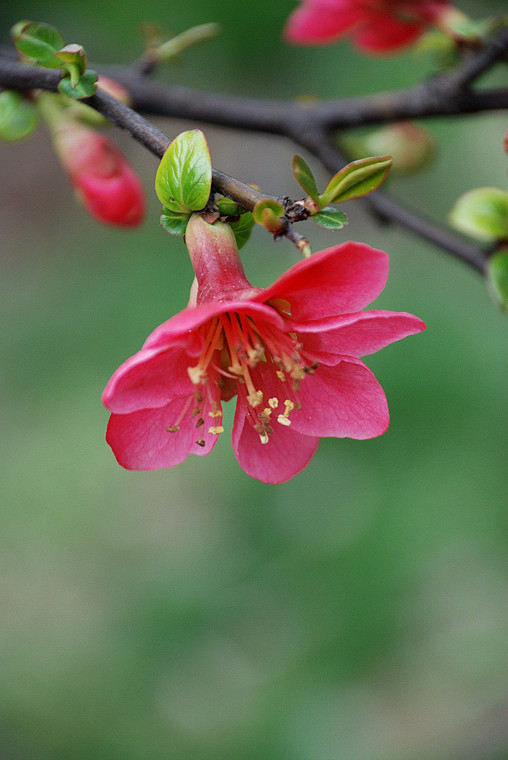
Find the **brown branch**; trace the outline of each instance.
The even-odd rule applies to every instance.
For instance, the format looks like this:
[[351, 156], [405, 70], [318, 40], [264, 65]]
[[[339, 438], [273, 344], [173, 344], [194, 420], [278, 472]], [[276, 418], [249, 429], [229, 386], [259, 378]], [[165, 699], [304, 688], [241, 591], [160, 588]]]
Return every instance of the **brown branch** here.
[[[137, 111], [155, 115], [188, 119], [230, 127], [288, 136], [296, 143], [306, 148], [333, 173], [344, 163], [331, 138], [335, 130], [407, 119], [447, 116], [508, 108], [508, 89], [473, 91], [469, 85], [505, 55], [508, 48], [508, 30], [502, 30], [492, 42], [475, 52], [470, 51], [456, 68], [423, 84], [403, 90], [361, 97], [310, 103], [275, 101], [245, 98], [165, 86], [149, 81], [135, 69], [109, 68], [100, 70], [113, 76], [127, 87], [133, 101], [133, 110], [99, 91], [87, 102], [125, 130], [157, 156], [161, 157], [169, 143], [169, 138], [140, 115]], [[483, 272], [488, 253], [426, 219], [379, 191], [364, 200], [380, 218], [398, 223]], [[0, 86], [24, 90], [38, 88], [56, 90], [60, 73], [18, 63], [8, 56], [0, 56]], [[213, 189], [233, 199], [250, 211], [260, 198], [273, 197], [260, 192], [214, 168], [213, 173]], [[301, 248], [301, 237], [291, 229], [291, 223], [301, 219], [292, 217], [285, 226], [285, 235]]]

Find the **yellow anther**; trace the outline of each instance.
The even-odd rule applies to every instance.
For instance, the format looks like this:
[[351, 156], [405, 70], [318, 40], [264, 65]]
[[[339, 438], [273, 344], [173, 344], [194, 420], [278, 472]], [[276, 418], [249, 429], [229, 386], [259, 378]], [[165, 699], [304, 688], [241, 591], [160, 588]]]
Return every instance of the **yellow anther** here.
[[198, 365], [194, 367], [188, 367], [187, 370], [192, 383], [195, 385], [201, 384], [200, 383], [206, 375], [205, 371]]
[[279, 370], [277, 370], [276, 373], [279, 379], [283, 382], [285, 382], [286, 378], [285, 374], [283, 371]]
[[295, 404], [290, 400], [286, 400], [284, 401], [285, 409], [284, 416], [288, 416], [291, 411], [295, 408]]
[[222, 426], [213, 426], [209, 427], [208, 432], [211, 434], [217, 435], [224, 432], [224, 427]]
[[269, 418], [271, 414], [272, 410], [268, 407], [263, 410], [263, 415], [267, 418]]
[[279, 400], [275, 397], [271, 398], [268, 401], [269, 406], [273, 409], [275, 409], [277, 408], [279, 404]]
[[269, 441], [269, 437], [267, 433], [265, 432], [263, 432], [259, 434], [261, 443], [263, 444], [267, 444]]
[[251, 393], [247, 396], [247, 400], [249, 404], [253, 407], [255, 407], [261, 404], [263, 398], [263, 394], [262, 390], [258, 390]]
[[180, 431], [178, 430], [180, 429], [178, 425], [173, 425], [175, 426], [170, 426], [166, 427], [166, 431], [172, 433]]
[[213, 410], [208, 412], [208, 416], [215, 418], [222, 417], [222, 411], [220, 410]]
[[289, 426], [291, 425], [291, 421], [285, 415], [281, 414], [279, 414], [277, 418], [277, 420], [281, 425], [285, 426]]

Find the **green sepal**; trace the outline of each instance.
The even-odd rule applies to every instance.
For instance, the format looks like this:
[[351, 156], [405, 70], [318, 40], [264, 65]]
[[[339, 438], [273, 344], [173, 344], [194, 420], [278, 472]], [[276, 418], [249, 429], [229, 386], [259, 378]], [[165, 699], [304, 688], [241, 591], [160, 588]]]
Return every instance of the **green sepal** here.
[[449, 215], [449, 220], [453, 227], [481, 241], [492, 242], [508, 240], [508, 192], [492, 187], [484, 187], [474, 189], [459, 197]]
[[163, 156], [156, 174], [155, 187], [158, 198], [165, 207], [171, 211], [179, 213], [187, 213], [204, 209], [211, 193], [212, 171], [211, 160], [206, 138], [200, 130], [196, 129], [181, 133], [171, 142]]
[[243, 207], [238, 204], [234, 201], [224, 196], [220, 196], [216, 198], [216, 204], [218, 209], [221, 216], [229, 216], [233, 217], [240, 216], [244, 211]]
[[238, 249], [241, 249], [249, 239], [255, 223], [252, 212], [247, 212], [242, 214], [238, 220], [229, 224], [235, 236]]
[[295, 154], [292, 161], [292, 165], [293, 173], [297, 182], [313, 201], [317, 204], [319, 203], [319, 195], [314, 177], [312, 171], [300, 154]]
[[15, 141], [20, 140], [28, 136], [37, 126], [38, 118], [37, 112], [33, 105], [25, 100], [19, 93], [10, 90], [6, 90], [0, 93], [0, 139], [7, 141]]
[[81, 45], [75, 44], [69, 44], [64, 47], [54, 54], [62, 63], [73, 65], [80, 76], [86, 71], [87, 61], [87, 57], [84, 49]]
[[54, 56], [65, 44], [63, 37], [58, 30], [49, 24], [34, 22], [27, 22], [23, 24], [19, 22], [12, 28], [11, 32], [14, 38], [14, 44], [17, 50], [31, 61], [44, 67], [51, 68], [60, 68], [61, 62]]
[[178, 235], [184, 235], [191, 214], [186, 214], [172, 211], [168, 208], [164, 208], [160, 218], [160, 223], [164, 230], [171, 234]]
[[323, 228], [331, 230], [338, 230], [345, 226], [348, 222], [346, 215], [340, 210], [330, 207], [326, 207], [319, 212], [311, 216], [311, 219]]
[[255, 205], [253, 211], [253, 218], [256, 223], [264, 227], [274, 234], [278, 234], [282, 227], [282, 217], [284, 216], [285, 210], [282, 204], [275, 200], [267, 198], [259, 200]]
[[385, 179], [392, 164], [392, 160], [390, 156], [374, 157], [369, 157], [352, 162], [339, 171], [330, 181], [325, 190], [319, 197], [319, 205], [323, 207], [330, 203], [337, 203], [366, 195], [378, 188]]
[[[58, 87], [59, 92], [72, 98], [77, 99], [87, 98], [91, 96], [96, 92], [98, 76], [93, 70], [87, 70], [85, 73], [78, 77], [75, 85], [73, 86], [71, 76], [66, 76], [59, 82]], [[63, 68], [65, 72], [67, 66], [73, 66], [73, 64], [65, 64]]]
[[487, 287], [495, 303], [506, 313], [508, 313], [508, 250], [505, 249], [494, 254], [489, 258], [486, 274], [487, 280]]

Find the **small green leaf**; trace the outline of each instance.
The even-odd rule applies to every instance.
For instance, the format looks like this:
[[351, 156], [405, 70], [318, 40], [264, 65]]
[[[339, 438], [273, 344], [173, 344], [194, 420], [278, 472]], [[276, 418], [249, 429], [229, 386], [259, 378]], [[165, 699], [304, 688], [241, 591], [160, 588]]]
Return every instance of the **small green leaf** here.
[[366, 195], [376, 189], [385, 179], [393, 161], [389, 155], [382, 157], [370, 157], [354, 161], [343, 168], [331, 179], [323, 193], [319, 198], [319, 203], [322, 208], [329, 203], [337, 203]]
[[278, 234], [282, 227], [282, 218], [285, 212], [284, 207], [277, 201], [267, 198], [257, 202], [253, 210], [253, 218], [256, 223], [264, 227], [274, 234]]
[[55, 58], [55, 54], [64, 46], [64, 39], [58, 30], [49, 24], [33, 22], [27, 22], [22, 26], [18, 23], [13, 27], [12, 32], [14, 36], [14, 44], [18, 51], [35, 63], [48, 68], [59, 68], [62, 62]]
[[85, 51], [81, 45], [75, 44], [69, 44], [64, 47], [55, 53], [55, 55], [62, 63], [74, 65], [78, 71], [81, 76], [86, 71], [87, 59]]
[[299, 183], [302, 188], [315, 203], [318, 203], [319, 195], [313, 174], [310, 168], [305, 161], [299, 154], [295, 154], [292, 161], [293, 173], [297, 182]]
[[503, 250], [496, 253], [490, 257], [487, 268], [487, 287], [494, 301], [504, 312], [508, 313], [508, 250]]
[[200, 210], [205, 207], [210, 195], [212, 176], [212, 168], [209, 150], [204, 134], [200, 130], [196, 129], [181, 133], [171, 143], [164, 154], [157, 171], [155, 185], [157, 195], [162, 204], [168, 209], [175, 212], [186, 213]]
[[58, 85], [59, 91], [63, 94], [76, 99], [86, 98], [91, 96], [97, 91], [97, 75], [93, 70], [88, 70], [78, 78], [77, 83], [73, 88], [71, 77], [66, 77], [61, 80]]
[[36, 127], [38, 119], [37, 113], [33, 105], [25, 100], [21, 95], [13, 91], [6, 90], [0, 93], [0, 138], [7, 141], [14, 141], [23, 139], [31, 133]]
[[184, 235], [191, 214], [185, 214], [172, 211], [166, 208], [163, 208], [163, 212], [160, 218], [160, 223], [164, 230], [171, 234], [178, 235]]
[[238, 249], [243, 247], [250, 237], [254, 222], [253, 216], [251, 212], [246, 212], [240, 216], [238, 221], [230, 223], [230, 226], [235, 236]]
[[340, 229], [348, 223], [348, 220], [346, 216], [342, 211], [330, 207], [326, 207], [319, 212], [311, 217], [312, 220], [325, 229], [336, 230]]
[[450, 223], [457, 229], [481, 241], [493, 242], [501, 240], [508, 240], [508, 192], [492, 187], [482, 187], [470, 191], [461, 196], [456, 202], [449, 216]]
[[234, 201], [224, 196], [220, 196], [216, 198], [217, 206], [221, 216], [240, 216], [244, 211], [243, 207], [238, 204]]

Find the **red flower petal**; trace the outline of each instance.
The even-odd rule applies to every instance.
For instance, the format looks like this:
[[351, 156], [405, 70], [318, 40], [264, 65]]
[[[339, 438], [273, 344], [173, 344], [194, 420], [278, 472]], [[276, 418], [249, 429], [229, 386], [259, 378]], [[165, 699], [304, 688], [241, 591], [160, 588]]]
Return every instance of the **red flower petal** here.
[[362, 19], [364, 12], [349, 6], [349, 2], [338, 2], [309, 2], [296, 9], [289, 18], [284, 33], [287, 40], [297, 44], [325, 44], [335, 41], [344, 35]]
[[394, 342], [422, 331], [426, 328], [425, 323], [413, 315], [408, 313], [373, 310], [301, 324], [292, 324], [292, 327], [304, 343], [305, 351], [318, 361], [333, 365], [340, 355], [359, 357], [371, 354]]
[[348, 437], [358, 439], [365, 439], [378, 436], [385, 432], [389, 424], [389, 415], [385, 394], [372, 372], [359, 360], [345, 357], [343, 361], [333, 367], [320, 365], [313, 376], [307, 378], [303, 381], [298, 395], [302, 409], [291, 416], [292, 426], [298, 432], [321, 437]]
[[276, 298], [281, 298], [290, 302], [293, 322], [301, 322], [356, 311], [362, 309], [373, 301], [383, 289], [388, 275], [388, 257], [384, 252], [359, 243], [347, 242], [341, 245], [314, 254], [309, 258], [294, 265], [271, 286], [253, 299], [266, 301]]
[[248, 475], [263, 482], [273, 484], [285, 482], [290, 479], [306, 467], [318, 447], [319, 438], [301, 434], [290, 428], [275, 424], [276, 429], [267, 444], [262, 444], [258, 434], [246, 418], [246, 405], [238, 400], [233, 427], [232, 443], [236, 458], [239, 464]]

